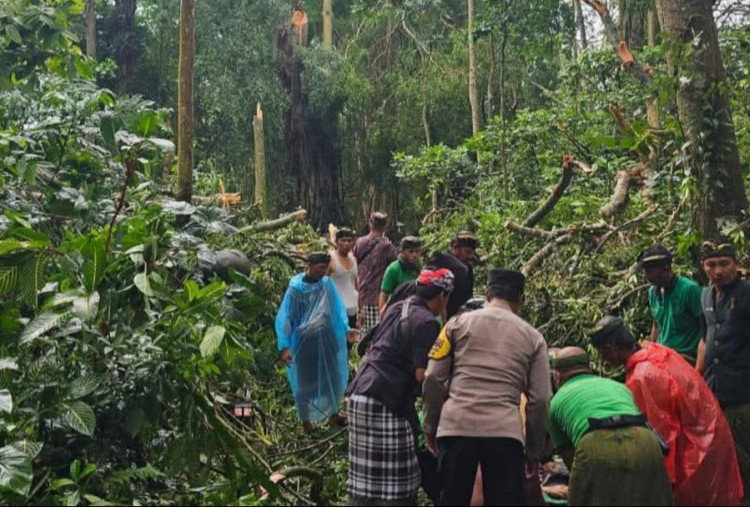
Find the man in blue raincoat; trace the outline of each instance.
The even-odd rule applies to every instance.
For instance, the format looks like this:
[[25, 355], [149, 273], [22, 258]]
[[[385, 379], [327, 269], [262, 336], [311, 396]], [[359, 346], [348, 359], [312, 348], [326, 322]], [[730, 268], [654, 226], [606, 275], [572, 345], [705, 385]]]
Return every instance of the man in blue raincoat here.
[[348, 363], [347, 339], [353, 339], [355, 331], [350, 331], [346, 309], [331, 279], [326, 276], [331, 258], [328, 253], [314, 253], [309, 256], [306, 272], [296, 275], [290, 282], [276, 320], [276, 331], [281, 359], [287, 364], [287, 374], [294, 397], [298, 415], [306, 432], [313, 431], [313, 424], [328, 418], [332, 424], [345, 425], [346, 420], [338, 414], [349, 376]]

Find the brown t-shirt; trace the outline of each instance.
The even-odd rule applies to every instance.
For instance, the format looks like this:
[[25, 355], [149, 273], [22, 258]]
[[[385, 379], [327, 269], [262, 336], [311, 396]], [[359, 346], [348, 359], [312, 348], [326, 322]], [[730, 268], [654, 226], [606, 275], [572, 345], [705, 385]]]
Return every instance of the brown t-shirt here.
[[[527, 456], [538, 459], [543, 452], [546, 433], [551, 387], [546, 343], [541, 333], [515, 314], [504, 303], [492, 302], [483, 309], [463, 314], [449, 321], [432, 350], [424, 384], [425, 428], [439, 437], [459, 436], [464, 437], [511, 438], [526, 444]], [[522, 393], [527, 396], [525, 432], [519, 406]], [[446, 392], [444, 386], [446, 381], [450, 382], [445, 400]]]
[[379, 296], [385, 271], [389, 265], [398, 258], [398, 251], [386, 237], [371, 233], [358, 239], [353, 251], [358, 265], [358, 277], [359, 297], [361, 305], [378, 306]]

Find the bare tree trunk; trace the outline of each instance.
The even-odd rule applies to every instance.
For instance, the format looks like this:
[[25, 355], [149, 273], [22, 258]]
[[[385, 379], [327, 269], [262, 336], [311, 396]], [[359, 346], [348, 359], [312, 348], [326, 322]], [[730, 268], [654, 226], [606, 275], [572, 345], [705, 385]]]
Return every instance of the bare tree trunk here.
[[494, 101], [494, 88], [495, 86], [494, 81], [496, 64], [495, 51], [495, 41], [494, 32], [490, 32], [488, 51], [489, 69], [487, 87], [487, 93], [485, 101], [485, 118], [487, 122], [491, 121], [495, 114]]
[[[722, 218], [738, 218], [748, 206], [742, 175], [742, 170], [732, 117], [724, 64], [719, 46], [717, 29], [713, 15], [711, 3], [705, 0], [657, 0], [657, 9], [661, 26], [673, 42], [667, 54], [668, 63], [680, 79], [677, 94], [678, 115], [687, 139], [690, 144], [688, 149], [690, 169], [697, 182], [697, 189], [693, 197], [693, 217], [704, 239], [713, 235], [718, 231], [718, 220]], [[692, 43], [692, 51], [686, 55], [683, 48], [688, 43]]]
[[500, 106], [501, 128], [501, 169], [503, 180], [503, 196], [506, 201], [510, 199], [510, 172], [508, 164], [507, 147], [507, 128], [508, 124], [505, 87], [506, 77], [506, 50], [508, 37], [507, 30], [507, 25], [504, 24], [500, 52], [500, 62], [501, 66], [500, 75]]
[[586, 28], [585, 19], [583, 14], [583, 10], [581, 4], [581, 0], [573, 0], [575, 12], [575, 16], [578, 24], [578, 29], [580, 36], [581, 47], [584, 52], [588, 48], [588, 44]]
[[647, 37], [649, 46], [655, 46], [657, 37], [658, 23], [656, 13], [654, 9], [649, 9], [647, 16]]
[[473, 28], [475, 16], [475, 0], [468, 0], [468, 32], [469, 72], [469, 96], [471, 108], [472, 122], [472, 130], [473, 134], [477, 134], [481, 130], [480, 115], [480, 107], [478, 95], [477, 82], [476, 43], [474, 39]]
[[322, 18], [323, 22], [323, 33], [322, 40], [324, 48], [331, 49], [333, 46], [333, 21], [332, 0], [323, 0]]
[[261, 214], [261, 217], [265, 219], [267, 215], [267, 199], [266, 178], [265, 153], [263, 112], [260, 103], [258, 103], [256, 114], [253, 120], [255, 151], [255, 202], [258, 206]]
[[85, 0], [85, 18], [86, 40], [86, 55], [95, 60], [97, 52], [96, 53], [97, 36], [95, 0]]
[[645, 46], [646, 38], [647, 12], [640, 3], [627, 0], [619, 0], [619, 9], [620, 15], [619, 24], [620, 40], [624, 40], [630, 49], [639, 49]]
[[192, 198], [193, 149], [194, 131], [194, 107], [193, 84], [195, 53], [195, 0], [181, 0], [180, 7], [178, 81], [178, 168], [177, 199], [186, 202], [190, 202]]

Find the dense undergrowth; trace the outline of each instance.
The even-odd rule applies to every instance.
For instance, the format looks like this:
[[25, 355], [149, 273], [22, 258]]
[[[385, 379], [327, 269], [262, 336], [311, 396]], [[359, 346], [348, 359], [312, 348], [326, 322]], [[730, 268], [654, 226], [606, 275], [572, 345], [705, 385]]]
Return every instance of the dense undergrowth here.
[[[300, 268], [301, 253], [320, 245], [319, 234], [300, 224], [262, 235], [246, 228], [259, 218], [247, 207], [230, 213], [211, 205], [189, 205], [172, 200], [173, 162], [169, 112], [137, 97], [118, 96], [96, 84], [95, 78], [112, 71], [85, 59], [67, 27], [69, 9], [35, 1], [18, 11], [0, 5], [0, 67], [12, 70], [0, 84], [0, 502], [5, 504], [82, 505], [124, 504], [343, 503], [346, 497], [346, 433], [326, 426], [310, 438], [302, 433], [276, 352], [272, 322], [288, 278]], [[565, 65], [558, 91], [545, 91], [549, 108], [521, 109], [507, 126], [497, 120], [459, 149], [438, 145], [423, 153], [396, 157], [396, 171], [423, 201], [414, 201], [417, 209], [429, 210], [429, 190], [435, 189], [440, 206], [425, 221], [421, 232], [431, 250], [445, 248], [456, 229], [471, 228], [481, 237], [483, 264], [477, 271], [478, 286], [488, 267], [525, 268], [531, 277], [524, 313], [554, 345], [583, 343], [588, 328], [605, 312], [620, 312], [640, 335], [649, 330], [643, 281], [634, 264], [638, 252], [658, 239], [677, 251], [680, 271], [698, 277], [694, 254], [697, 241], [690, 215], [691, 173], [683, 164], [684, 141], [675, 117], [671, 78], [656, 80], [663, 120], [662, 132], [655, 137], [644, 120], [646, 90], [621, 69], [612, 53], [591, 51]], [[750, 35], [741, 31], [723, 34], [735, 107], [735, 120], [744, 161], [750, 159]], [[657, 170], [631, 192], [625, 207], [602, 219], [599, 209], [610, 200], [615, 172], [638, 161], [649, 148], [658, 149]], [[525, 231], [518, 227], [544, 200], [560, 178], [565, 154], [586, 161], [592, 172], [577, 170], [567, 190], [548, 215]], [[252, 260], [252, 273], [223, 280], [213, 270], [216, 251], [238, 248]], [[208, 194], [216, 177], [198, 170], [195, 187]], [[624, 130], [613, 121], [610, 104], [617, 103], [632, 128]], [[744, 224], [727, 224], [725, 229], [744, 247]], [[291, 478], [279, 487], [268, 478], [278, 470]], [[659, 48], [650, 48], [643, 58], [658, 67]]]

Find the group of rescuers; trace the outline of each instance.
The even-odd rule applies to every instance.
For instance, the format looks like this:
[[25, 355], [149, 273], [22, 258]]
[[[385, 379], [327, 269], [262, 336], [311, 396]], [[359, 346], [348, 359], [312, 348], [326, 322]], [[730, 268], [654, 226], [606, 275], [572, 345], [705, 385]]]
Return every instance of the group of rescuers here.
[[[542, 334], [518, 315], [524, 298], [525, 278], [519, 271], [490, 270], [482, 300], [472, 299], [478, 240], [470, 231], [454, 235], [450, 250], [433, 255], [422, 270], [420, 238], [404, 237], [399, 253], [386, 236], [387, 215], [374, 212], [369, 221], [370, 233], [357, 239], [349, 228], [336, 231], [336, 250], [309, 255], [307, 270], [291, 279], [276, 321], [278, 347], [287, 370], [298, 414], [307, 433], [324, 420], [349, 429], [348, 503], [361, 506], [416, 505], [420, 486], [437, 505], [538, 505], [539, 466], [558, 454], [570, 470], [567, 505], [746, 505], [750, 484], [750, 285], [738, 276], [738, 256], [732, 243], [722, 237], [701, 245], [702, 266], [711, 284], [705, 289], [672, 271], [672, 253], [659, 245], [642, 252], [639, 261], [650, 286], [649, 299], [654, 323], [651, 340], [637, 341], [619, 317], [605, 316], [590, 333], [591, 346], [613, 367], [625, 367], [625, 384], [593, 374], [588, 353], [580, 348], [549, 349]], [[353, 378], [349, 370], [349, 351], [356, 341], [364, 360]], [[338, 414], [346, 396], [347, 418]], [[422, 416], [414, 405], [421, 396]]]

